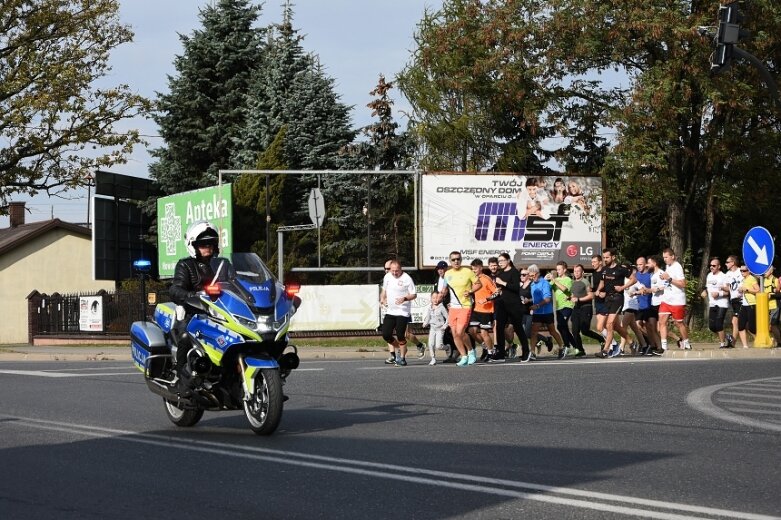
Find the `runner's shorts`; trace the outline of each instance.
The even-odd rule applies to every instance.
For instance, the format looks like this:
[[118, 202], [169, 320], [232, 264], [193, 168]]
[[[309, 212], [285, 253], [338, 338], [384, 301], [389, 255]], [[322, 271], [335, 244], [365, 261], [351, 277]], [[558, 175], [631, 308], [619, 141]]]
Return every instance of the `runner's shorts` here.
[[469, 324], [470, 327], [479, 327], [480, 329], [492, 331], [493, 329], [493, 313], [485, 313], [476, 311], [472, 311]]
[[685, 305], [670, 305], [666, 303], [662, 302], [659, 308], [659, 314], [670, 314], [675, 321], [683, 321], [685, 316]]
[[456, 331], [463, 332], [468, 327], [470, 320], [471, 308], [454, 308], [450, 307], [448, 314], [448, 323], [455, 334]]

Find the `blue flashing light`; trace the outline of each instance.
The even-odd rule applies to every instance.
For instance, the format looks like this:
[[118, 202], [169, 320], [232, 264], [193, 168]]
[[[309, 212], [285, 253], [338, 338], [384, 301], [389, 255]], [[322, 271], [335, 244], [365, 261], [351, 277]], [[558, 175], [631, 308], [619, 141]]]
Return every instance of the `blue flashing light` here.
[[151, 271], [151, 261], [146, 259], [139, 259], [134, 261], [133, 261], [132, 265], [135, 270], [139, 272], [143, 272], [143, 273]]

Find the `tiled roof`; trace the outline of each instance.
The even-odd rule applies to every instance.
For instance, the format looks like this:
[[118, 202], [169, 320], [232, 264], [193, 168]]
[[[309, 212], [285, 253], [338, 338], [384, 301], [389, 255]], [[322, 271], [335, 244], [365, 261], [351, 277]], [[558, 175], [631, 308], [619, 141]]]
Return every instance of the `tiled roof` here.
[[37, 237], [56, 229], [62, 229], [85, 236], [91, 237], [91, 230], [83, 226], [64, 222], [59, 219], [51, 220], [19, 225], [18, 227], [0, 229], [0, 256], [11, 250]]

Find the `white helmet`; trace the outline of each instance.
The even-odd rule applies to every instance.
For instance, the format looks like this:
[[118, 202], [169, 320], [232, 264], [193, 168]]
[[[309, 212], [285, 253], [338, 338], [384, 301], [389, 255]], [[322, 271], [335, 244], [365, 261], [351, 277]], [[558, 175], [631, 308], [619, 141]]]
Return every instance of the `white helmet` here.
[[214, 257], [219, 253], [219, 233], [216, 227], [207, 221], [196, 221], [190, 225], [185, 235], [185, 243], [189, 254], [193, 259], [198, 257], [197, 245], [208, 242], [214, 243]]

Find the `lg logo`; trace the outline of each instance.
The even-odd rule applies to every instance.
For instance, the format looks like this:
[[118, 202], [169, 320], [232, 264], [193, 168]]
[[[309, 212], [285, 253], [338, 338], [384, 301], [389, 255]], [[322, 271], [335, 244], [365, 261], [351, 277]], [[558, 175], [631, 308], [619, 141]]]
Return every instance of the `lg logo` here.
[[571, 244], [566, 249], [566, 253], [569, 257], [573, 258], [578, 256], [583, 257], [589, 257], [593, 255], [593, 247], [590, 246], [584, 247]]

